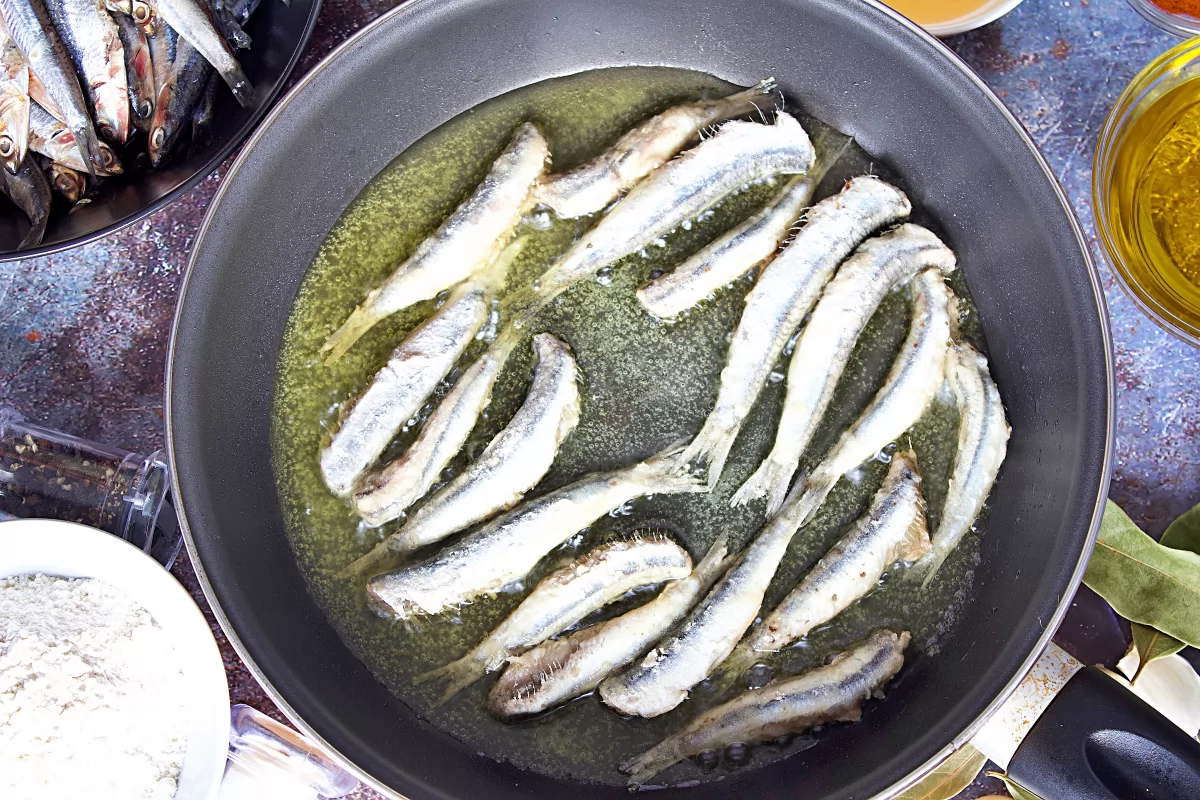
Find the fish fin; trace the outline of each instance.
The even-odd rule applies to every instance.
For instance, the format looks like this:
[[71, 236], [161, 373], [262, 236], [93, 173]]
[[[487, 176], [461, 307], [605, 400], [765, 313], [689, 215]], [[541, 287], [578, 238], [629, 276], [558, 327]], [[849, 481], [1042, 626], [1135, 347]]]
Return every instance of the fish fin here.
[[707, 481], [710, 491], [718, 484], [730, 451], [740, 431], [741, 420], [724, 426], [711, 415], [700, 432], [682, 454], [679, 460], [680, 469], [685, 469], [692, 463], [707, 465]]
[[322, 353], [328, 352], [329, 356], [325, 359], [325, 365], [330, 366], [336, 362], [364, 335], [383, 318], [373, 309], [373, 293], [368, 295], [367, 299], [353, 311], [343, 324], [328, 338], [321, 348]]
[[651, 778], [686, 757], [679, 749], [677, 737], [669, 737], [661, 743], [637, 757], [624, 762], [619, 766], [619, 770], [629, 776], [628, 783], [630, 787], [636, 787], [644, 784]]
[[731, 500], [731, 506], [735, 507], [748, 505], [754, 499], [765, 496], [768, 498], [767, 513], [771, 516], [775, 515], [782, 506], [787, 496], [789, 486], [796, 469], [796, 463], [783, 465], [769, 456], [737, 491]]
[[487, 673], [486, 662], [480, 659], [478, 650], [474, 650], [465, 656], [442, 667], [419, 674], [414, 679], [414, 683], [419, 685], [435, 681], [444, 682], [443, 693], [436, 702], [438, 706], [443, 705], [459, 692], [472, 684]]

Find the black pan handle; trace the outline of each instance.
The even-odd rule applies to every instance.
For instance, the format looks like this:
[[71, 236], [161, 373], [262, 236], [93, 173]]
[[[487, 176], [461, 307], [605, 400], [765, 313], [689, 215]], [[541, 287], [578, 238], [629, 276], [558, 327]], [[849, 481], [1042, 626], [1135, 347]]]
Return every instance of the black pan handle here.
[[1046, 800], [1178, 800], [1200, 797], [1200, 744], [1123, 685], [1094, 666], [1078, 671], [1065, 685], [1029, 731], [1008, 765], [1008, 775], [1014, 782]]

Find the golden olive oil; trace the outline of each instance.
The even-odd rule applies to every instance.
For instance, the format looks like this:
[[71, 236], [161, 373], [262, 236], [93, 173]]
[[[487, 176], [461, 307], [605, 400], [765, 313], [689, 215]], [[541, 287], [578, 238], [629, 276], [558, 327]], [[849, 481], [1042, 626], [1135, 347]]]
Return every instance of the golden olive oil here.
[[1200, 332], [1200, 79], [1191, 79], [1146, 102], [1146, 108], [1130, 123], [1117, 148], [1107, 200], [1111, 242], [1118, 255], [1116, 267], [1122, 272], [1130, 288], [1141, 301], [1176, 324], [1195, 333]]
[[923, 25], [933, 25], [951, 22], [989, 5], [995, 4], [995, 0], [884, 0], [887, 5], [903, 14], [913, 21]]
[[[743, 547], [764, 523], [762, 506], [731, 508], [730, 496], [762, 460], [772, 444], [784, 394], [787, 358], [781, 360], [735, 445], [721, 483], [713, 493], [646, 497], [614, 511], [549, 555], [520, 587], [443, 615], [395, 625], [367, 609], [361, 583], [336, 578], [340, 570], [398, 528], [403, 519], [373, 530], [360, 525], [349, 503], [332, 495], [322, 483], [317, 456], [340, 403], [359, 393], [399, 340], [432, 311], [432, 301], [398, 313], [374, 328], [332, 367], [325, 367], [318, 348], [370, 288], [384, 279], [473, 189], [521, 121], [532, 120], [548, 135], [556, 171], [568, 169], [600, 152], [638, 122], [679, 102], [728, 94], [734, 87], [702, 73], [664, 68], [625, 68], [592, 71], [535, 84], [493, 99], [444, 123], [397, 157], [359, 194], [324, 242], [295, 300], [277, 367], [272, 437], [275, 470], [290, 543], [309, 589], [345, 643], [376, 677], [418, 714], [464, 743], [464, 749], [556, 777], [623, 786], [617, 764], [652, 746], [721, 698], [702, 684], [682, 706], [656, 719], [624, 719], [589, 695], [533, 720], [508, 725], [489, 715], [484, 704], [494, 676], [483, 679], [439, 707], [437, 686], [416, 684], [413, 676], [461, 657], [507, 615], [548, 571], [606, 538], [646, 528], [667, 531], [698, 560], [721, 533], [729, 533], [733, 547]], [[731, 332], [741, 315], [752, 275], [738, 281], [671, 325], [656, 321], [640, 307], [635, 289], [762, 207], [782, 186], [767, 182], [735, 193], [701, 218], [573, 288], [543, 312], [528, 332], [548, 331], [571, 345], [583, 376], [581, 420], [533, 497], [594, 472], [631, 464], [698, 430], [713, 403]], [[804, 671], [883, 625], [913, 631], [908, 658], [929, 657], [969, 596], [983, 523], [956, 549], [927, 593], [902, 574], [885, 577], [875, 591], [770, 663], [781, 675]], [[888, 294], [855, 348], [831, 405], [800, 466], [810, 470], [872, 398], [883, 381], [907, 331], [911, 304], [907, 287]], [[864, 509], [886, 473], [885, 454], [841, 481], [814, 520], [796, 535], [766, 595], [768, 607], [779, 602]], [[957, 415], [952, 405], [936, 401], [903, 442], [917, 451], [933, 528], [943, 503], [956, 442]], [[533, 364], [528, 339], [512, 355], [467, 446], [443, 477], [448, 481], [504, 427], [524, 398]], [[537, 214], [520, 228], [527, 241], [510, 273], [506, 292], [527, 286], [596, 219], [564, 220]], [[853, 144], [827, 173], [815, 199], [837, 192], [848, 178], [870, 172], [903, 186], [903, 181]], [[983, 345], [963, 274], [973, 267], [960, 263], [950, 282], [960, 299], [960, 328], [978, 347]], [[716, 766], [687, 761], [662, 775], [669, 782], [719, 778], [740, 767], [718, 761]], [[767, 763], [815, 743], [810, 737], [753, 748], [751, 766]], [[417, 433], [415, 425], [399, 436], [383, 460], [397, 457]], [[647, 598], [645, 591], [585, 621], [612, 616]], [[814, 142], [821, 142], [822, 123], [800, 115]], [[425, 417], [448, 388], [444, 384], [417, 417]], [[939, 229], [918, 207], [912, 220]], [[485, 344], [478, 341], [463, 360], [470, 362]]]

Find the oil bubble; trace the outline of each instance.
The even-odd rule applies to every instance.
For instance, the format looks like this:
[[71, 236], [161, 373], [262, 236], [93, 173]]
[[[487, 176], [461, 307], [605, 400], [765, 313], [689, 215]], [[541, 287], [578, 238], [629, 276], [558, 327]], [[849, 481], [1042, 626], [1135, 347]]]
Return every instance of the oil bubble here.
[[748, 745], [739, 742], [728, 745], [725, 749], [724, 754], [725, 762], [732, 766], [740, 766], [746, 763], [750, 760], [750, 749]]

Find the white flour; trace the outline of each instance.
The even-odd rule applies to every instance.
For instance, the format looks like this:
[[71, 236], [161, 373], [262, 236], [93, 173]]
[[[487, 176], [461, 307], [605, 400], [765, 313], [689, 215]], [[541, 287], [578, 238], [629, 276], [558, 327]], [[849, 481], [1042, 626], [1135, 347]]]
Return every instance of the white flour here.
[[42, 800], [46, 798], [86, 798], [90, 800], [170, 800], [175, 794], [186, 745], [187, 686], [169, 638], [144, 609], [113, 587], [97, 580], [25, 575], [0, 579], [0, 796], [6, 800]]

